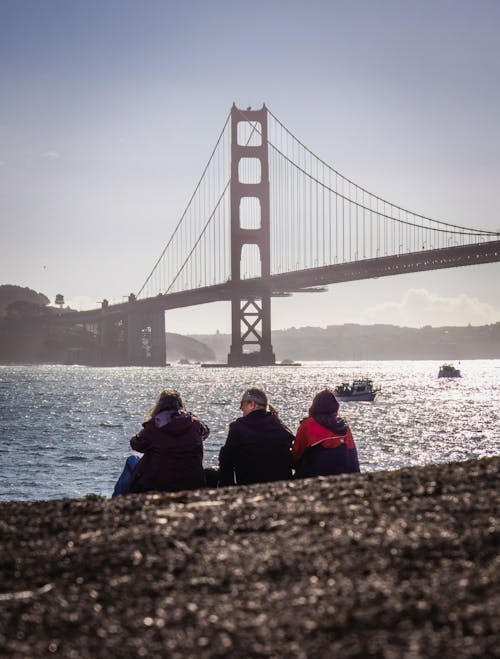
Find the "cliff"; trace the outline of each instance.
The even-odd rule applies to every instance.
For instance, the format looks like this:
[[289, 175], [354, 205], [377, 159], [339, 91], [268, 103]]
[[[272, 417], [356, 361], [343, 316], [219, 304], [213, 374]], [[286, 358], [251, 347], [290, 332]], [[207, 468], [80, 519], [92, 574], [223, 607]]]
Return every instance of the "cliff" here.
[[127, 656], [176, 657], [486, 657], [498, 656], [500, 644], [499, 606], [500, 457], [407, 469], [176, 494], [131, 495], [112, 500], [96, 499], [1, 503], [0, 508], [0, 609], [0, 652], [3, 657], [37, 657], [51, 655], [80, 658]]

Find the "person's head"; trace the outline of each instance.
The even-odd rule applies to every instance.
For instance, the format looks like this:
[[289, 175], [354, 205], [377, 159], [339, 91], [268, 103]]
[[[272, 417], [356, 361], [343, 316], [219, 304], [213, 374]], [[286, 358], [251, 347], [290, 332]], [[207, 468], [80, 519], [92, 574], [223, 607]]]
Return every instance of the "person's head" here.
[[244, 416], [256, 410], [263, 410], [267, 411], [268, 407], [268, 401], [266, 393], [262, 389], [256, 388], [249, 388], [244, 393], [241, 400], [240, 406], [243, 416]]
[[150, 416], [153, 417], [165, 410], [169, 410], [176, 411], [184, 409], [184, 404], [178, 391], [174, 389], [164, 389], [161, 393], [157, 401], [150, 412]]
[[339, 408], [339, 404], [334, 394], [330, 389], [326, 388], [318, 393], [314, 398], [311, 406], [309, 410], [309, 416], [326, 415], [337, 415]]

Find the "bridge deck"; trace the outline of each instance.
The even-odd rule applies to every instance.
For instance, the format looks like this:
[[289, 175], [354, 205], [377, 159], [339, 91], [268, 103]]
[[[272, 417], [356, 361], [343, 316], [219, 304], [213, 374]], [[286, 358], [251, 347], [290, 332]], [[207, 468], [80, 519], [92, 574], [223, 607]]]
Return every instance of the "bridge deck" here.
[[[315, 268], [272, 275], [266, 278], [245, 279], [238, 282], [238, 295], [256, 297], [267, 295], [278, 297], [298, 292], [314, 292], [324, 290], [325, 286], [337, 283], [425, 271], [482, 264], [500, 261], [500, 241], [492, 241], [484, 243], [423, 251], [336, 264]], [[103, 313], [110, 314], [122, 314], [128, 312], [132, 304], [142, 309], [173, 309], [219, 301], [230, 301], [236, 289], [232, 281], [226, 283], [179, 292], [171, 293], [137, 301], [110, 305], [106, 310], [98, 309], [63, 314], [62, 320], [73, 323], [88, 322], [102, 318]]]

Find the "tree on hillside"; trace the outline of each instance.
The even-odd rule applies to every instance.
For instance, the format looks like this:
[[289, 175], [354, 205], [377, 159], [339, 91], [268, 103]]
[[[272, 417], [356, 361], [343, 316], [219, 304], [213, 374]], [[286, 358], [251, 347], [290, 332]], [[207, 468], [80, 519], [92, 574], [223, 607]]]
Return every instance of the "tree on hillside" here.
[[7, 308], [11, 303], [20, 301], [34, 304], [40, 307], [46, 307], [50, 301], [48, 297], [29, 288], [15, 285], [3, 284], [5, 285], [0, 285], [0, 315], [5, 315]]
[[24, 317], [22, 318], [37, 316], [46, 316], [50, 313], [50, 309], [33, 302], [22, 300], [18, 300], [9, 304], [6, 309], [6, 315], [9, 317]]

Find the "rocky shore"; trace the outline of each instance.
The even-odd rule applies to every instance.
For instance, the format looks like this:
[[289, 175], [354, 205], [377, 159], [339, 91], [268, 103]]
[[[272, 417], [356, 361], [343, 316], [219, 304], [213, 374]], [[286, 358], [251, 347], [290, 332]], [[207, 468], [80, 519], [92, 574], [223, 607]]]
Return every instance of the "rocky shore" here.
[[259, 657], [500, 657], [500, 521], [500, 456], [481, 460], [354, 475], [177, 494], [132, 495], [113, 500], [89, 499], [0, 503], [0, 656], [7, 657]]

